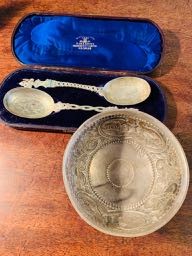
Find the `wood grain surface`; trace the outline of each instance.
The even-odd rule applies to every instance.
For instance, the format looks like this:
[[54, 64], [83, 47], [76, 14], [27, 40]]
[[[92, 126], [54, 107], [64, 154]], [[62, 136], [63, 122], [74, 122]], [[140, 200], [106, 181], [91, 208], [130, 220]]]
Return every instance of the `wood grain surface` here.
[[[97, 231], [81, 220], [71, 205], [65, 191], [62, 178], [62, 161], [63, 153], [71, 135], [58, 133], [19, 131], [1, 124], [0, 129], [0, 256], [57, 256], [63, 255], [72, 256], [107, 256], [111, 255], [120, 256], [171, 255], [175, 256], [182, 255], [192, 255], [192, 189], [190, 185], [186, 200], [178, 213], [165, 227], [150, 235], [138, 238], [116, 238]], [[87, 1], [75, 0], [34, 0], [30, 1], [10, 0], [0, 0], [0, 77], [1, 81], [12, 71], [22, 66], [15, 59], [11, 52], [11, 35], [14, 28], [20, 18], [28, 13], [37, 11], [44, 12], [50, 11], [62, 13], [102, 15], [149, 18], [155, 21], [162, 28], [165, 35], [166, 45], [165, 57], [161, 65], [151, 76], [158, 81], [164, 90], [168, 101], [168, 115], [166, 123], [180, 141], [186, 153], [191, 168], [192, 162], [192, 107], [191, 103], [192, 97], [192, 0], [148, 0], [144, 1], [130, 0], [91, 0]]]

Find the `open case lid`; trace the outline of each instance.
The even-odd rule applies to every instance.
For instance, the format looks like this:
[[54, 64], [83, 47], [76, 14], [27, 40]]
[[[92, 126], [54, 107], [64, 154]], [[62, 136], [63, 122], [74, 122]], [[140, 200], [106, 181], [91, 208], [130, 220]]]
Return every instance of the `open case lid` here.
[[97, 17], [87, 16], [76, 16], [49, 14], [42, 14], [31, 14], [22, 19], [19, 23], [14, 32], [12, 46], [13, 52], [18, 60], [22, 63], [27, 65], [54, 66], [106, 70], [125, 71], [139, 73], [149, 73], [157, 67], [161, 59], [163, 51], [163, 38], [162, 33], [158, 26], [152, 21], [145, 19]]

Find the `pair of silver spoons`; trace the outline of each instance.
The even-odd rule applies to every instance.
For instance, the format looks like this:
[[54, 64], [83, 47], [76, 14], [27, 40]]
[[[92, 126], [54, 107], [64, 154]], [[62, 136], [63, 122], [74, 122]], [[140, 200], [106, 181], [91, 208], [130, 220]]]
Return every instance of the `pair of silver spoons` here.
[[28, 118], [32, 119], [41, 118], [45, 117], [49, 115], [53, 112], [58, 112], [62, 110], [87, 110], [85, 111], [93, 110], [98, 112], [102, 112], [107, 110], [116, 109], [118, 107], [104, 107], [82, 106], [68, 103], [64, 103], [60, 102], [55, 103], [53, 99], [50, 95], [43, 91], [37, 89], [31, 88], [33, 87], [37, 88], [41, 86], [45, 88], [66, 87], [71, 87], [81, 89], [83, 89], [94, 92], [105, 98], [108, 102], [119, 105], [133, 105], [141, 102], [148, 98], [150, 94], [151, 90], [149, 83], [143, 79], [136, 77], [121, 77], [110, 80], [106, 83], [104, 87], [97, 87], [89, 85], [78, 84], [76, 83], [62, 82], [48, 79], [44, 81], [31, 79], [23, 79], [19, 84], [23, 87], [18, 87], [10, 90], [4, 95], [3, 103], [6, 109], [13, 114], [20, 117]]

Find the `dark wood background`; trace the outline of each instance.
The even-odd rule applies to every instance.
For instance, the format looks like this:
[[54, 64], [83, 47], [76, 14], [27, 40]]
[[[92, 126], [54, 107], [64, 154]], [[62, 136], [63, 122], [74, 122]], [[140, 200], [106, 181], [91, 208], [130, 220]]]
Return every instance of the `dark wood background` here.
[[[69, 134], [19, 131], [0, 124], [0, 256], [33, 256], [47, 255], [54, 256], [64, 255], [71, 256], [94, 256], [114, 255], [118, 256], [171, 255], [175, 256], [182, 255], [192, 255], [192, 189], [190, 185], [186, 200], [182, 207], [175, 217], [164, 227], [158, 231], [145, 237], [135, 238], [118, 238], [100, 233], [81, 220], [71, 205], [65, 191], [62, 178], [62, 159], [64, 150], [70, 138]], [[165, 35], [166, 45], [165, 57], [161, 65], [151, 76], [158, 81], [165, 91], [168, 102], [168, 118], [166, 123], [180, 141], [186, 153], [190, 167], [192, 162], [192, 114], [192, 4], [192, 0], [148, 0], [144, 1], [130, 0], [92, 0], [86, 1], [76, 0], [38, 0], [28, 1], [0, 0], [0, 80], [4, 79], [10, 72], [22, 66], [14, 58], [11, 52], [11, 35], [14, 28], [20, 18], [28, 13], [38, 11], [46, 12], [50, 11], [62, 13], [104, 15], [130, 17], [141, 17], [153, 19], [162, 28]]]

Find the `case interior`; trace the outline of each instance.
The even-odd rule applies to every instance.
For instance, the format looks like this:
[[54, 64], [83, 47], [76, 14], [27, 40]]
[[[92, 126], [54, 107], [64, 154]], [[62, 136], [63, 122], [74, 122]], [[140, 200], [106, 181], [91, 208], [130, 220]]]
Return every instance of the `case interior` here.
[[[13, 88], [20, 86], [19, 83], [23, 78], [31, 78], [43, 80], [50, 79], [80, 83], [85, 84], [93, 84], [97, 86], [103, 86], [108, 81], [116, 77], [114, 76], [104, 75], [82, 74], [75, 72], [75, 73], [55, 71], [32, 69], [21, 69], [23, 70], [18, 70], [9, 75], [2, 85], [0, 91], [0, 116], [2, 120], [12, 126], [24, 128], [55, 130], [72, 131], [79, 127], [85, 120], [97, 113], [94, 111], [70, 110], [64, 110], [58, 113], [53, 113], [45, 118], [37, 119], [20, 118], [8, 112], [3, 105], [3, 98], [6, 92]], [[55, 102], [60, 101], [82, 105], [101, 106], [115, 106], [109, 103], [102, 97], [95, 93], [81, 89], [71, 88], [47, 88], [39, 87], [39, 89], [47, 92], [53, 97]], [[150, 78], [145, 76], [138, 76], [145, 79], [151, 85], [151, 93], [148, 99], [141, 103], [131, 106], [149, 114], [155, 117], [161, 121], [163, 121], [165, 117], [166, 109], [165, 99], [162, 91], [158, 84]], [[127, 107], [125, 106], [117, 106], [120, 108]]]
[[93, 68], [109, 70], [125, 70], [131, 72], [144, 73], [151, 72], [158, 64], [161, 58], [163, 47], [163, 39], [159, 28], [152, 22], [148, 20], [134, 19], [124, 19], [96, 17], [81, 17], [62, 15], [31, 14], [23, 19], [19, 24], [14, 32], [12, 45], [15, 56], [24, 64], [30, 65], [53, 66], [84, 68], [92, 69]]

